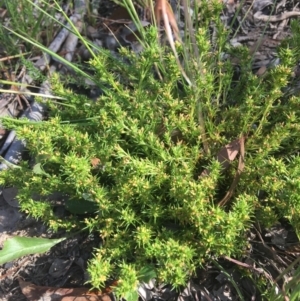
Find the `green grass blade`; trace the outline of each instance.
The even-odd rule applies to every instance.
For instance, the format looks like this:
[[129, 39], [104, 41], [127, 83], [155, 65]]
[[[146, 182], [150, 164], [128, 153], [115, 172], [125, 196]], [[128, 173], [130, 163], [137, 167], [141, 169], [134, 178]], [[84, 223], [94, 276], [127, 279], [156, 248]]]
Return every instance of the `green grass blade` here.
[[71, 68], [78, 73], [91, 80], [93, 80], [93, 78], [87, 73], [86, 73], [80, 69], [80, 68], [68, 61], [63, 58], [43, 45], [20, 34], [5, 26], [3, 26], [4, 28], [18, 37], [29, 43], [52, 56], [53, 57], [64, 64], [65, 65]]
[[240, 299], [238, 300], [245, 301], [245, 299], [244, 298], [241, 291], [240, 290], [238, 285], [231, 276], [217, 261], [213, 260], [213, 262], [224, 274], [225, 275], [229, 278], [228, 279], [232, 284], [236, 290], [237, 293]]

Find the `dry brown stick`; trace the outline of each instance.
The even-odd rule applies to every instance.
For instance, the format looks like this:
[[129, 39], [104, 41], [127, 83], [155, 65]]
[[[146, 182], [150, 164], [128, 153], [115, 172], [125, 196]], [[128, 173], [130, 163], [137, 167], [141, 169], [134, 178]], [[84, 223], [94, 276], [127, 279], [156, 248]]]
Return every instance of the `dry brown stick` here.
[[258, 11], [252, 16], [256, 19], [261, 20], [265, 22], [275, 22], [282, 21], [288, 18], [300, 16], [300, 12], [294, 11], [287, 12], [277, 15], [274, 16], [268, 15], [263, 14], [261, 11]]
[[273, 282], [273, 278], [263, 269], [259, 269], [254, 267], [250, 265], [237, 260], [229, 257], [227, 256], [223, 256], [223, 258], [240, 266], [246, 268], [253, 270], [259, 273], [260, 274], [262, 274], [268, 279], [272, 282]]
[[265, 249], [268, 250], [269, 254], [274, 260], [278, 260], [279, 262], [285, 266], [287, 266], [287, 265], [277, 253], [265, 243], [260, 233], [256, 228], [255, 226], [254, 228]]

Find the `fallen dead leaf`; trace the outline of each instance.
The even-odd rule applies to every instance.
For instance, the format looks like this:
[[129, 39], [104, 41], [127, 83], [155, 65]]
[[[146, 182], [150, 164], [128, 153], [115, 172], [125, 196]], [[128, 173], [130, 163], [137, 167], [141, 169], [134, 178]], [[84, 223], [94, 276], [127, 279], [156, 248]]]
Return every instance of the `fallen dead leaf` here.
[[66, 260], [58, 258], [56, 258], [52, 263], [48, 272], [52, 277], [57, 278], [65, 275], [71, 266], [74, 260], [70, 259], [66, 259]]
[[[239, 152], [240, 152], [240, 154], [238, 168], [232, 183], [228, 191], [221, 201], [217, 204], [220, 206], [224, 206], [230, 199], [233, 195], [235, 189], [237, 185], [245, 165], [244, 161], [244, 157], [245, 149], [244, 147], [245, 137], [242, 136], [242, 137], [233, 141], [225, 146], [226, 147], [221, 148], [217, 155], [217, 160], [222, 166], [225, 171], [229, 166], [231, 162], [235, 159]], [[209, 175], [210, 171], [206, 169], [201, 173], [200, 178]]]
[[119, 6], [115, 8], [109, 17], [109, 20], [112, 20], [121, 23], [121, 22], [124, 23], [124, 19], [127, 22], [132, 20], [132, 19], [127, 9]]
[[28, 301], [76, 301], [116, 301], [112, 294], [103, 293], [99, 291], [90, 291], [86, 288], [61, 288], [42, 286], [37, 286], [29, 282], [26, 282], [19, 278], [18, 281], [23, 294], [25, 295]]
[[235, 176], [231, 185], [228, 191], [221, 201], [217, 204], [220, 206], [224, 206], [230, 200], [234, 193], [236, 187], [238, 183], [241, 176], [241, 174], [245, 166], [244, 160], [245, 148], [244, 144], [245, 140], [244, 136], [239, 139], [240, 151], [239, 162], [237, 170]]
[[6, 135], [8, 131], [4, 129], [0, 129], [0, 133], [1, 137], [2, 135]]
[[267, 67], [265, 66], [260, 67], [257, 71], [256, 74], [256, 75], [260, 77], [261, 76], [265, 74], [267, 70]]
[[101, 165], [101, 160], [100, 159], [95, 157], [96, 158], [92, 158], [90, 161], [93, 168], [95, 168], [99, 167], [100, 163]]
[[[218, 153], [216, 158], [218, 162], [220, 162], [224, 170], [226, 170], [229, 166], [231, 162], [235, 159], [239, 152], [241, 143], [240, 140], [241, 139], [237, 139], [235, 140], [223, 147], [222, 147]], [[206, 169], [201, 173], [200, 177], [206, 176], [209, 175], [210, 171], [207, 169]]]

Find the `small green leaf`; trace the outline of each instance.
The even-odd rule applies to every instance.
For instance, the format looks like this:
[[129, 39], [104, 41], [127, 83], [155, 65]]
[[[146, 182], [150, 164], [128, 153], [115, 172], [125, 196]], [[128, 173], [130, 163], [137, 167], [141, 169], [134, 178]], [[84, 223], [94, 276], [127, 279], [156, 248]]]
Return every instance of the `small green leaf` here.
[[82, 193], [82, 196], [84, 200], [88, 201], [93, 202], [94, 200], [91, 194], [87, 193]]
[[146, 265], [148, 266], [144, 266], [139, 272], [139, 274], [138, 278], [140, 281], [148, 283], [151, 279], [156, 278], [156, 272], [155, 268], [151, 265]]
[[97, 203], [86, 200], [67, 200], [65, 205], [67, 210], [74, 214], [82, 214], [93, 213], [97, 211], [99, 209]]
[[41, 175], [45, 175], [48, 176], [48, 175], [43, 169], [41, 165], [41, 163], [38, 163], [34, 165], [33, 169], [33, 173]]
[[123, 296], [126, 301], [137, 301], [139, 297], [138, 293], [135, 289], [135, 291], [130, 291], [125, 293], [124, 296]]
[[0, 252], [0, 265], [14, 260], [26, 255], [33, 254], [43, 253], [49, 250], [53, 246], [66, 239], [65, 238], [55, 239], [36, 238], [24, 237], [15, 237], [10, 239], [9, 239], [4, 242], [3, 248]]

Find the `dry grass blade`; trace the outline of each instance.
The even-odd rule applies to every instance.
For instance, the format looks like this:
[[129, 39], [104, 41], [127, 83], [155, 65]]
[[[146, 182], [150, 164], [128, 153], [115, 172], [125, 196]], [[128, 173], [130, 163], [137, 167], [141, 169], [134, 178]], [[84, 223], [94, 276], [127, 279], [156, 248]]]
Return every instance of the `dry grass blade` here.
[[188, 0], [183, 0], [184, 14], [184, 16], [188, 31], [188, 33], [191, 38], [192, 45], [194, 53], [194, 57], [198, 59], [199, 61], [199, 50], [196, 43], [196, 39], [193, 27], [193, 23], [191, 17], [189, 13], [189, 9]]
[[0, 62], [11, 61], [9, 60], [15, 59], [29, 54], [31, 53], [28, 52], [19, 54], [16, 55], [8, 56], [1, 58], [0, 57]]
[[[54, 99], [65, 100], [65, 98], [57, 96], [50, 95], [46, 94], [36, 93], [28, 91], [26, 91], [26, 94], [33, 96], [37, 96], [45, 98]], [[24, 93], [17, 90], [14, 90], [0, 89], [0, 92], [5, 93], [9, 93], [14, 94], [21, 95]]]
[[182, 75], [190, 86], [192, 85], [191, 81], [188, 77], [183, 68], [180, 62], [177, 51], [176, 50], [175, 45], [172, 34], [172, 29], [175, 36], [178, 41], [182, 41], [179, 35], [179, 30], [177, 24], [177, 22], [171, 7], [169, 3], [165, 0], [159, 0], [156, 2], [155, 9], [154, 7], [156, 21], [158, 26], [160, 25], [161, 17], [162, 16], [168, 40], [175, 57], [178, 66], [182, 74]]
[[158, 0], [155, 5], [154, 9], [155, 11], [155, 15], [158, 27], [159, 25], [161, 20], [161, 16], [165, 14], [167, 15], [169, 23], [170, 24], [175, 36], [178, 41], [181, 41], [181, 39], [179, 35], [179, 30], [177, 24], [177, 22], [171, 7], [169, 3], [165, 0]]

